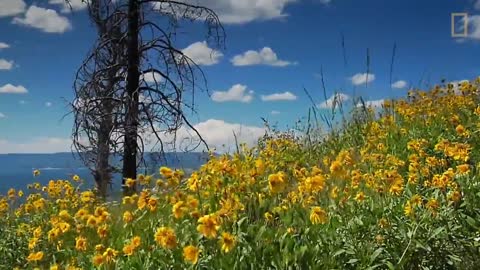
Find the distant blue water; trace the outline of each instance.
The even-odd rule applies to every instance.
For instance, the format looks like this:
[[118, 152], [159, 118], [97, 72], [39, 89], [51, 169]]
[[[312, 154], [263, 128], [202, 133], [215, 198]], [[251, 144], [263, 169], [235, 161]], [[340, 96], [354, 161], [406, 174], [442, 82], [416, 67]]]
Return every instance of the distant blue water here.
[[[47, 184], [50, 180], [65, 179], [70, 179], [75, 175], [79, 175], [84, 181], [84, 188], [94, 187], [94, 181], [89, 169], [85, 167], [81, 160], [77, 158], [70, 153], [58, 153], [54, 154], [0, 154], [0, 194], [5, 194], [11, 188], [26, 190], [27, 185], [37, 181], [43, 185]], [[196, 169], [206, 162], [208, 155], [204, 153], [168, 153], [165, 159], [152, 161], [152, 158], [147, 166], [150, 168], [147, 173], [153, 173], [157, 172], [160, 166], [168, 166], [174, 168], [180, 168], [188, 170]], [[121, 189], [121, 174], [113, 174], [113, 181], [112, 190], [117, 191]], [[37, 169], [41, 171], [41, 175], [33, 178], [33, 170]], [[141, 169], [138, 173], [143, 173], [145, 169]]]

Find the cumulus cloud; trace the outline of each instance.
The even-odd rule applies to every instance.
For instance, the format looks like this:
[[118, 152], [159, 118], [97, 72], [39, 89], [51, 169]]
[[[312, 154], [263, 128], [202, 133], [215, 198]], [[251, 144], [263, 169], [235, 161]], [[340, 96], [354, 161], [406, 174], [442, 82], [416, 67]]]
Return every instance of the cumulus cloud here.
[[337, 93], [333, 95], [330, 98], [323, 102], [318, 105], [319, 108], [324, 109], [330, 109], [336, 107], [342, 103], [349, 100], [351, 98], [347, 95], [342, 93]]
[[20, 85], [16, 86], [11, 84], [7, 84], [5, 85], [0, 87], [0, 94], [24, 94], [28, 93], [28, 91], [24, 86]]
[[373, 74], [362, 73], [358, 73], [349, 78], [353, 85], [359, 85], [371, 82], [375, 80], [375, 75]]
[[[206, 142], [209, 147], [214, 149], [219, 152], [229, 152], [235, 150], [235, 135], [237, 138], [237, 143], [245, 143], [250, 146], [254, 145], [260, 137], [264, 135], [266, 131], [265, 127], [260, 127], [235, 123], [231, 123], [216, 119], [210, 119], [194, 125], [195, 128]], [[198, 142], [198, 137], [194, 131], [185, 127], [183, 127], [178, 130], [176, 140], [175, 142], [177, 149], [185, 149], [185, 147], [191, 147], [192, 142]], [[165, 141], [172, 141], [173, 135], [169, 136], [164, 134], [162, 136]], [[196, 149], [196, 151], [200, 151], [205, 150], [203, 143], [200, 148]]]
[[262, 95], [261, 97], [262, 101], [292, 101], [297, 99], [297, 96], [288, 91], [287, 91], [283, 93], [276, 93], [268, 95]]
[[217, 64], [222, 57], [223, 57], [223, 53], [208, 47], [206, 40], [201, 42], [196, 42], [183, 49], [182, 52], [187, 56], [193, 60], [196, 64], [208, 66], [212, 65]]
[[[285, 7], [289, 4], [298, 1], [296, 0], [240, 0], [183, 0], [179, 0], [180, 2], [184, 2], [192, 4], [207, 6], [216, 12], [221, 22], [227, 24], [241, 24], [256, 21], [260, 21], [283, 18], [289, 15], [284, 12]], [[153, 8], [165, 12], [170, 12], [170, 6], [166, 3], [162, 5], [161, 3], [155, 3]]]
[[0, 0], [0, 17], [2, 17], [13, 16], [24, 12], [26, 7], [25, 1], [21, 0]]
[[234, 56], [231, 60], [234, 66], [238, 66], [261, 65], [266, 65], [280, 67], [284, 67], [289, 65], [296, 64], [296, 63], [278, 59], [277, 55], [272, 49], [268, 47], [264, 47], [259, 51], [249, 50], [242, 54]]
[[155, 82], [159, 83], [163, 81], [163, 77], [159, 74], [157, 74], [154, 72], [148, 72], [141, 75], [141, 79], [145, 80], [145, 82], [150, 83], [155, 83]]
[[5, 118], [6, 118], [6, 115], [0, 112], [0, 119]]
[[271, 115], [276, 115], [280, 114], [280, 112], [275, 110], [273, 110], [272, 112], [271, 110]]
[[14, 62], [15, 61], [8, 61], [4, 59], [0, 59], [0, 70], [8, 70], [12, 69]]
[[407, 86], [407, 82], [403, 80], [398, 80], [400, 81], [397, 81], [393, 83], [392, 84], [392, 88], [401, 89], [406, 87]]
[[238, 84], [234, 84], [229, 90], [225, 91], [214, 91], [212, 95], [212, 100], [216, 102], [225, 102], [234, 101], [238, 102], [247, 103], [251, 102], [253, 99], [253, 90], [247, 91], [247, 87], [246, 85]]
[[[380, 108], [382, 107], [384, 103], [384, 99], [380, 99], [378, 100], [374, 100], [364, 101], [365, 108], [366, 107], [376, 108]], [[363, 107], [363, 104], [361, 102], [356, 105], [358, 107]]]
[[70, 151], [72, 142], [70, 138], [46, 137], [41, 137], [35, 138], [27, 142], [17, 142], [6, 140], [0, 140], [0, 154], [13, 153], [47, 153], [66, 152]]
[[68, 19], [58, 14], [55, 10], [51, 9], [47, 9], [39, 7], [32, 5], [28, 9], [24, 17], [15, 17], [12, 22], [12, 23], [26, 26], [38, 29], [44, 32], [51, 33], [63, 33], [71, 29], [72, 27]]
[[[210, 119], [194, 125], [194, 127], [201, 135], [211, 149], [213, 148], [220, 152], [229, 152], [235, 150], [235, 141], [234, 132], [237, 139], [238, 143], [245, 143], [250, 146], [254, 145], [260, 137], [264, 135], [267, 130], [263, 127], [254, 126], [237, 123], [231, 123], [215, 119]], [[71, 150], [72, 141], [70, 138], [52, 137], [37, 137], [25, 142], [18, 142], [0, 139], [0, 154], [9, 153], [46, 153], [67, 152]], [[181, 127], [177, 133], [176, 142], [177, 150], [181, 150], [192, 142], [198, 141], [198, 137], [194, 131], [185, 127]], [[173, 136], [162, 134], [160, 137], [166, 141], [173, 141]], [[145, 149], [150, 149], [154, 143], [147, 145]], [[195, 151], [205, 150], [203, 145]], [[153, 143], [154, 134], [150, 134]], [[166, 151], [171, 151], [174, 149], [166, 149]], [[146, 141], [150, 141], [147, 137]]]
[[69, 3], [66, 2], [68, 1], [62, 0], [49, 0], [49, 2], [47, 3], [54, 5], [59, 5], [62, 7], [61, 12], [64, 13], [68, 13], [72, 11], [78, 11], [87, 8], [87, 4], [84, 1], [80, 0], [69, 0]]
[[5, 49], [10, 47], [10, 45], [6, 43], [2, 42], [0, 42], [0, 50]]

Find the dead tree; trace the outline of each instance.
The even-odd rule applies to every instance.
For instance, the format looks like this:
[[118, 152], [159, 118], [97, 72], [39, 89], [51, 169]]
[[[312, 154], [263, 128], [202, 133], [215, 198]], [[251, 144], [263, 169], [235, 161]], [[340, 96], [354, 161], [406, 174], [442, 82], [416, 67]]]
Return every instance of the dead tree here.
[[[95, 106], [85, 106], [74, 128], [74, 140], [80, 142], [86, 133], [90, 144], [78, 143], [77, 150], [90, 152], [100, 161], [98, 143], [105, 145], [104, 130], [109, 129], [108, 145], [110, 151], [123, 154], [122, 183], [128, 178], [136, 178], [138, 167], [143, 160], [146, 143], [153, 144], [148, 150], [162, 152], [176, 149], [177, 131], [184, 126], [195, 134], [195, 144], [189, 150], [194, 149], [202, 143], [208, 148], [206, 143], [187, 118], [186, 109], [194, 110], [195, 90], [207, 90], [205, 77], [199, 66], [175, 46], [178, 27], [186, 21], [205, 21], [207, 30], [207, 40], [217, 48], [223, 45], [225, 36], [223, 28], [215, 12], [208, 8], [191, 4], [187, 1], [159, 0], [118, 0], [107, 5], [113, 9], [99, 14], [111, 14], [106, 16], [108, 34], [100, 35], [91, 56], [82, 65], [81, 70], [87, 70], [82, 79], [85, 91], [77, 91], [77, 98], [83, 98]], [[129, 194], [135, 190], [124, 186], [124, 193]], [[90, 11], [95, 2], [100, 0], [88, 1]], [[155, 80], [146, 80], [147, 74]], [[191, 100], [184, 93], [190, 93]], [[100, 160], [105, 160], [103, 153]]]
[[114, 7], [114, 3], [109, 0], [94, 0], [89, 2], [88, 7], [89, 17], [96, 27], [98, 39], [92, 51], [78, 70], [74, 85], [75, 93], [75, 98], [72, 104], [74, 116], [73, 141], [75, 148], [84, 162], [91, 171], [99, 194], [105, 197], [112, 178], [111, 174], [115, 169], [110, 162], [112, 149], [115, 154], [115, 145], [113, 135], [118, 134], [121, 121], [121, 115], [123, 80], [121, 71], [125, 66], [124, 54], [125, 50], [125, 40], [122, 28], [126, 17]]

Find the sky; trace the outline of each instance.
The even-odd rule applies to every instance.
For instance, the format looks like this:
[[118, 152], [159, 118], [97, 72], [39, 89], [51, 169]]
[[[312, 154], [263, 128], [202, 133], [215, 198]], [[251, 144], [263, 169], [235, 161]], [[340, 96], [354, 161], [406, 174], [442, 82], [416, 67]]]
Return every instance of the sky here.
[[[445, 79], [449, 81], [471, 80], [480, 75], [480, 0], [247, 0], [202, 0], [201, 4], [209, 7], [217, 13], [225, 29], [226, 37], [225, 46], [215, 47], [205, 41], [201, 23], [188, 24], [183, 28], [175, 45], [200, 65], [206, 76], [210, 95], [201, 92], [195, 97], [197, 114], [187, 115], [210, 145], [216, 147], [232, 147], [234, 131], [241, 141], [251, 143], [264, 133], [263, 118], [285, 130], [294, 126], [297, 120], [305, 118], [312, 103], [303, 90], [308, 90], [319, 113], [329, 114], [335, 96], [347, 104], [360, 95], [369, 105], [378, 106], [384, 99], [402, 97], [412, 88], [427, 88]], [[67, 103], [72, 101], [75, 72], [95, 42], [95, 30], [89, 21], [82, 0], [73, 0], [71, 9], [65, 5], [63, 0], [0, 0], [0, 153], [45, 153], [70, 151], [72, 120]], [[321, 80], [322, 70], [327, 99], [325, 101]], [[452, 13], [463, 13], [462, 17], [455, 15], [452, 29]], [[393, 69], [390, 75], [394, 45]], [[452, 37], [452, 30], [457, 34], [462, 37]], [[367, 50], [370, 61], [367, 66]]]

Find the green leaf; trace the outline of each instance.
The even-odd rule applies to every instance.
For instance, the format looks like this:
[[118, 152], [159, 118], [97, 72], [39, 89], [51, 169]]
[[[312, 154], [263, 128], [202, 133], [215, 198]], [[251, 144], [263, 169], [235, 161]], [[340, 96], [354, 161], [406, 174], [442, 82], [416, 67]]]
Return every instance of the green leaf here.
[[333, 254], [333, 257], [335, 257], [342, 254], [346, 252], [346, 250], [345, 249], [341, 249], [337, 251]]
[[391, 262], [387, 261], [386, 264], [388, 267], [388, 269], [393, 270], [395, 270], [395, 267]]
[[346, 263], [349, 264], [354, 264], [360, 260], [354, 258], [352, 259], [351, 259]]
[[429, 238], [430, 239], [434, 238], [436, 236], [444, 230], [444, 227], [440, 227], [436, 229], [435, 229], [433, 233]]
[[376, 249], [370, 257], [370, 264], [372, 264], [378, 256], [382, 253], [383, 249], [384, 248], [379, 247], [381, 248]]

